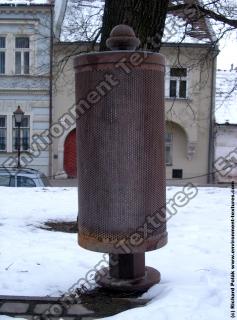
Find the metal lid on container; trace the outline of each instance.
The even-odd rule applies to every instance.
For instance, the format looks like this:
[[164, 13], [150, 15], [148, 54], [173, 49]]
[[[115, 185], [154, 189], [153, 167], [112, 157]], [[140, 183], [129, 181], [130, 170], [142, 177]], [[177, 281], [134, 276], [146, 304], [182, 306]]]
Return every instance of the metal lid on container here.
[[[123, 63], [128, 64], [134, 68], [141, 67], [141, 65], [146, 65], [146, 69], [153, 69], [152, 65], [160, 65], [160, 71], [164, 71], [165, 57], [159, 53], [143, 51], [135, 51], [140, 44], [140, 40], [136, 37], [134, 32], [132, 28], [126, 25], [118, 25], [112, 29], [109, 37], [106, 42], [108, 48], [113, 51], [100, 52], [96, 52], [78, 55], [74, 60], [74, 67], [77, 69], [81, 67], [87, 67], [100, 70], [103, 69], [111, 68], [111, 65], [121, 64]], [[85, 71], [85, 68], [82, 69]]]

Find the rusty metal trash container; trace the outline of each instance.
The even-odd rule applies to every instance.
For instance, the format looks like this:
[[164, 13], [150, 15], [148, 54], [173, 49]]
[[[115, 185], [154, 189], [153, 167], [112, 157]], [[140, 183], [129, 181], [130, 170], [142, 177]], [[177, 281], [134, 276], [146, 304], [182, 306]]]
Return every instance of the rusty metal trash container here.
[[78, 223], [78, 235], [79, 245], [88, 250], [109, 253], [110, 260], [109, 268], [103, 270], [96, 276], [98, 284], [118, 290], [145, 290], [155, 283], [160, 282], [160, 275], [158, 271], [149, 267], [145, 267], [145, 252], [160, 248], [167, 243], [167, 238], [165, 214], [165, 180], [164, 135], [165, 126], [164, 113], [164, 83], [165, 61], [163, 56], [157, 53], [141, 51], [134, 51], [139, 44], [132, 28], [121, 24], [113, 29], [106, 44], [112, 51], [90, 53], [77, 56], [74, 61], [76, 80], [78, 183], [79, 208]]

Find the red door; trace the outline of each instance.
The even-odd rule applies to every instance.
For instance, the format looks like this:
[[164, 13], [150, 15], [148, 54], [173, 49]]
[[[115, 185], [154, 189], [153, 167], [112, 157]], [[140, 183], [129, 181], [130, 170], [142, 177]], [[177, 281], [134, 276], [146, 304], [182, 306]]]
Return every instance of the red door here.
[[67, 174], [69, 178], [73, 178], [77, 177], [77, 170], [76, 143], [76, 129], [73, 129], [68, 135], [65, 140], [64, 147], [64, 169]]

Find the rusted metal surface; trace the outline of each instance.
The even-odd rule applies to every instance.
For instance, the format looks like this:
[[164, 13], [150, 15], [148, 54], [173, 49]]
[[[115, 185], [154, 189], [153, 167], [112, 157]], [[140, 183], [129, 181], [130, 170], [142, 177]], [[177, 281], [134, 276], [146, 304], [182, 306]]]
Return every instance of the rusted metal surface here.
[[[79, 237], [79, 244], [83, 247], [90, 250], [113, 253], [126, 253], [123, 248], [116, 246], [118, 242], [124, 239], [125, 242], [130, 243], [130, 237], [146, 223], [146, 217], [155, 215], [160, 209], [165, 207], [164, 135], [165, 122], [164, 117], [164, 57], [160, 54], [148, 52], [136, 52], [134, 57], [134, 51], [112, 51], [114, 52], [95, 53], [78, 56], [75, 60], [76, 76], [76, 96], [78, 115], [84, 106], [85, 111], [77, 120], [78, 177], [79, 185], [79, 215], [78, 219]], [[167, 236], [164, 209], [160, 214], [163, 221], [158, 228], [154, 227], [149, 236], [145, 236], [140, 246], [130, 246], [132, 254], [157, 249], [166, 244]]]
[[[75, 58], [74, 63], [75, 71], [76, 73], [90, 71], [92, 72], [109, 71], [113, 73], [117, 70], [123, 71], [117, 75], [122, 77], [126, 71], [124, 65], [128, 66], [129, 68], [133, 70], [130, 74], [135, 70], [150, 70], [159, 71], [164, 74], [165, 70], [165, 58], [160, 54], [152, 52], [132, 51], [116, 51], [114, 52], [107, 52], [93, 53], [83, 54]], [[90, 89], [94, 90], [94, 88], [90, 84]], [[76, 87], [77, 91], [79, 89]], [[82, 97], [83, 99], [86, 95]], [[103, 76], [103, 72], [101, 75]], [[129, 78], [127, 81], [129, 82]]]
[[120, 254], [125, 254], [131, 251], [127, 251], [132, 248], [132, 253], [136, 253], [150, 251], [161, 248], [167, 244], [167, 232], [165, 231], [153, 237], [149, 235], [149, 237], [145, 240], [138, 246], [134, 246], [133, 243], [132, 236], [119, 234], [121, 235], [117, 237], [113, 233], [111, 238], [107, 237], [98, 235], [98, 233], [89, 235], [86, 230], [81, 231], [80, 225], [79, 227], [78, 240], [79, 245], [82, 247], [92, 251], [113, 253]]
[[[163, 80], [164, 74], [159, 70], [145, 69], [148, 59], [138, 68], [133, 68], [129, 77], [121, 69], [114, 69], [114, 64], [106, 64], [106, 72], [102, 65], [90, 65], [91, 70], [78, 72], [76, 77], [78, 85], [77, 90], [77, 101], [86, 97], [90, 89], [94, 90], [99, 83], [104, 80], [105, 73], [110, 69], [116, 79], [120, 80], [120, 84], [114, 88], [80, 118], [77, 123], [78, 163], [79, 196], [79, 237], [84, 235], [85, 230], [89, 230], [91, 234], [85, 234], [96, 239], [104, 239], [103, 243], [108, 239], [117, 239], [128, 235], [134, 232], [145, 223], [145, 216], [154, 215], [165, 203], [164, 141], [164, 117]], [[154, 55], [157, 59], [157, 69], [161, 69], [160, 62], [164, 60], [158, 54], [151, 54], [154, 62]], [[153, 231], [158, 237], [161, 231], [158, 229]], [[130, 54], [126, 52], [123, 57]], [[154, 64], [148, 64], [149, 68]]]
[[109, 273], [112, 278], [123, 279], [136, 279], [141, 278], [145, 276], [145, 253], [139, 253], [135, 254], [110, 254], [109, 257]]
[[116, 25], [111, 32], [110, 36], [107, 40], [106, 43], [107, 47], [114, 51], [117, 50], [136, 50], [136, 48], [140, 45], [140, 41], [136, 36], [134, 30], [130, 27], [126, 25]]
[[103, 268], [99, 271], [98, 271], [96, 275], [97, 281], [98, 284], [107, 289], [116, 291], [129, 292], [144, 292], [148, 290], [151, 286], [160, 282], [160, 272], [153, 268], [149, 267], [145, 267], [145, 273], [144, 277], [129, 279], [114, 278], [110, 276], [110, 273], [108, 268]]
[[136, 290], [143, 291], [160, 281], [160, 273], [156, 270], [145, 266], [145, 252], [163, 247], [167, 242], [165, 211], [165, 179], [164, 138], [165, 130], [164, 107], [164, 83], [165, 61], [162, 55], [155, 53], [134, 51], [139, 42], [131, 28], [120, 24], [113, 29], [107, 43], [110, 48], [117, 51], [81, 55], [75, 59], [76, 79], [77, 127], [78, 175], [79, 189], [78, 241], [81, 247], [94, 251], [110, 253], [109, 268], [104, 268], [96, 273], [96, 282], [106, 288], [118, 290], [132, 291]]

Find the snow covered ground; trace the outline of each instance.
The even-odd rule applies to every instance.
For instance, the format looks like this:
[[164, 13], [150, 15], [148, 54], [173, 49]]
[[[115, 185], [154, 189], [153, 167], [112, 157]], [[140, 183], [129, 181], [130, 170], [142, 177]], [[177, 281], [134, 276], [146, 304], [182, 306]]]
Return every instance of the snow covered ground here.
[[[230, 292], [229, 288], [230, 256], [230, 210], [231, 190], [227, 188], [209, 188], [198, 188], [198, 195], [184, 207], [179, 209], [178, 213], [168, 221], [169, 243], [164, 248], [146, 254], [146, 264], [156, 268], [161, 272], [162, 278], [161, 283], [151, 288], [142, 298], [152, 298], [150, 303], [145, 307], [126, 311], [110, 318], [114, 319], [185, 320], [222, 320], [229, 319], [229, 312]], [[101, 258], [102, 254], [84, 250], [77, 245], [77, 235], [44, 230], [37, 228], [48, 219], [70, 221], [75, 220], [77, 215], [77, 188], [35, 188], [29, 189], [0, 187], [0, 295], [44, 295], [57, 296], [62, 294], [88, 272]], [[167, 200], [172, 198], [176, 192], [182, 190], [182, 187], [167, 187]]]

